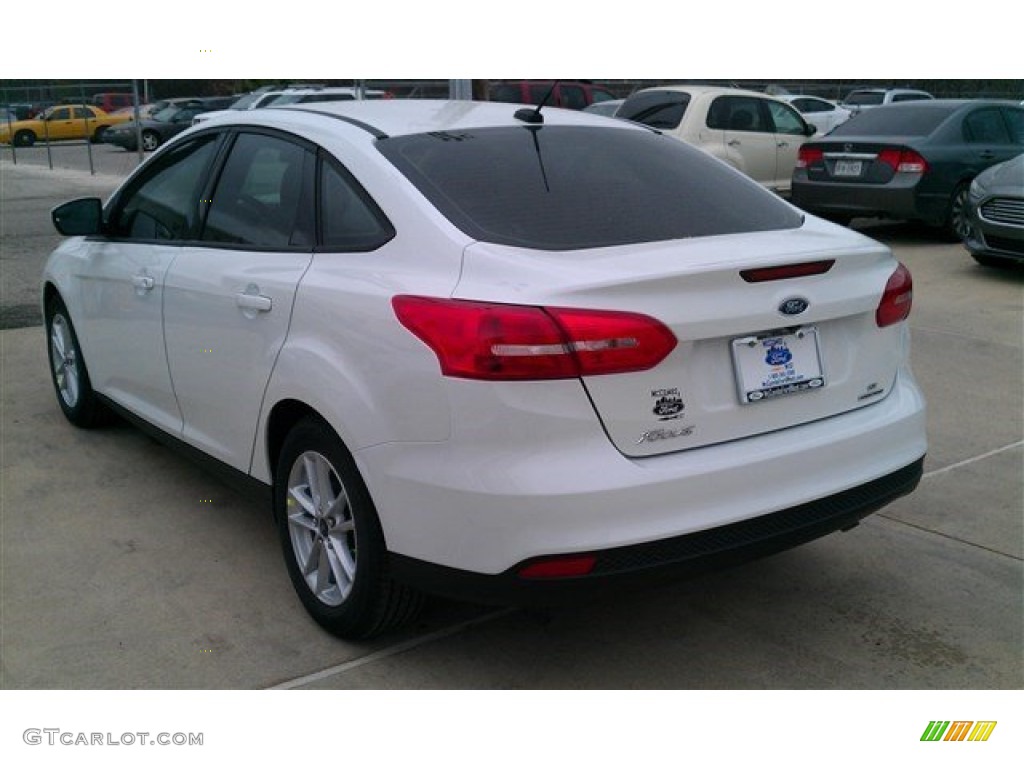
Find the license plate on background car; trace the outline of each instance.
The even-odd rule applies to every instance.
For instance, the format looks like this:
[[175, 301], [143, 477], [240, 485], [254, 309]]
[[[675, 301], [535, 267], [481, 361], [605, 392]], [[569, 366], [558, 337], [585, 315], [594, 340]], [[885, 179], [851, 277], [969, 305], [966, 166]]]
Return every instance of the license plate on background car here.
[[822, 388], [825, 384], [819, 350], [817, 328], [807, 326], [792, 332], [754, 336], [732, 340], [732, 351], [740, 399], [743, 404], [755, 403], [780, 396], [805, 392]]
[[860, 176], [862, 172], [862, 161], [836, 160], [833, 173], [834, 176]]

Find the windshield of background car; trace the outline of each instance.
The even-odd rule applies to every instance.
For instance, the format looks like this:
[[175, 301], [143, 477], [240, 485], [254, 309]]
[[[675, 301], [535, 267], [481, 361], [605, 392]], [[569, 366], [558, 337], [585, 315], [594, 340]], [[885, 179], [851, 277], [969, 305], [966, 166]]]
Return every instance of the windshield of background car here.
[[936, 130], [958, 107], [954, 105], [948, 106], [935, 106], [929, 105], [925, 107], [888, 105], [880, 109], [864, 111], [832, 130], [829, 135], [830, 139], [840, 136], [926, 136]]
[[691, 97], [689, 93], [673, 91], [647, 91], [635, 94], [627, 98], [616, 113], [616, 117], [641, 123], [657, 129], [676, 129], [681, 122]]
[[159, 122], [169, 123], [173, 121], [174, 116], [182, 109], [176, 106], [169, 106], [153, 114], [150, 119]]
[[515, 126], [417, 134], [378, 140], [378, 149], [456, 226], [476, 240], [546, 250], [591, 248], [745, 232], [791, 229], [802, 225], [802, 215], [776, 197], [697, 148], [647, 130], [570, 126], [519, 127]]

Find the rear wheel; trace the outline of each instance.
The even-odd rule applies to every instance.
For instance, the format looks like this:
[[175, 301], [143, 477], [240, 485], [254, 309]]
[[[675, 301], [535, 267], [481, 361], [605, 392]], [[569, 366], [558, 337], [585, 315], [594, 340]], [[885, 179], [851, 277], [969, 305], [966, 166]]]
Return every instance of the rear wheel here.
[[91, 142], [95, 144], [101, 143], [103, 139], [103, 135], [108, 128], [105, 126], [100, 126], [95, 129]]
[[367, 639], [415, 618], [423, 603], [423, 595], [391, 579], [387, 570], [387, 550], [375, 508], [350, 454], [335, 433], [321, 420], [309, 417], [296, 424], [284, 442], [274, 477], [274, 509], [286, 564], [292, 583], [307, 611], [323, 628], [346, 639]]
[[106, 421], [107, 411], [97, 399], [91, 383], [72, 323], [64, 303], [58, 298], [54, 298], [47, 305], [46, 324], [51, 375], [60, 407], [66, 418], [74, 425], [84, 428], [94, 427]]

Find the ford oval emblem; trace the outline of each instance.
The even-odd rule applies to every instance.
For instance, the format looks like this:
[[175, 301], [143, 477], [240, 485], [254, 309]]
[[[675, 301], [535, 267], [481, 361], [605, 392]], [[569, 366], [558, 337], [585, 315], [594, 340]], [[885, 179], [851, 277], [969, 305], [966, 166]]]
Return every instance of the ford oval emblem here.
[[783, 315], [792, 316], [798, 315], [806, 311], [809, 307], [809, 302], [802, 298], [794, 297], [784, 301], [779, 305], [779, 310]]

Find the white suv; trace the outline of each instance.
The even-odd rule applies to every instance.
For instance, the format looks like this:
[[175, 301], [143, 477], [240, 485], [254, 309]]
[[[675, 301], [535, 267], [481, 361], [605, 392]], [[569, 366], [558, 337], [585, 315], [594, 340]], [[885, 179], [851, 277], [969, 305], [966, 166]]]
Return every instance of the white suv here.
[[790, 191], [792, 175], [800, 147], [815, 131], [793, 107], [780, 99], [761, 93], [721, 87], [681, 85], [643, 89], [629, 96], [616, 112], [616, 117], [642, 123], [696, 146], [747, 175], [769, 189], [785, 194]]
[[865, 109], [869, 109], [890, 104], [934, 99], [934, 95], [921, 90], [898, 88], [865, 88], [851, 91], [840, 103], [842, 107], [855, 114]]
[[490, 103], [396, 100], [252, 110], [186, 130], [153, 154], [102, 207], [98, 198], [68, 202], [52, 214], [64, 240], [44, 266], [42, 295], [52, 376], [59, 407], [76, 426], [94, 426], [111, 409], [271, 499], [289, 575], [307, 611], [328, 630], [349, 637], [371, 636], [412, 616], [422, 590], [511, 604], [556, 601], [645, 576], [715, 567], [770, 553], [843, 528], [915, 488], [926, 450], [924, 402], [908, 365], [912, 279], [886, 246], [804, 213], [704, 153], [640, 125], [572, 111]]

